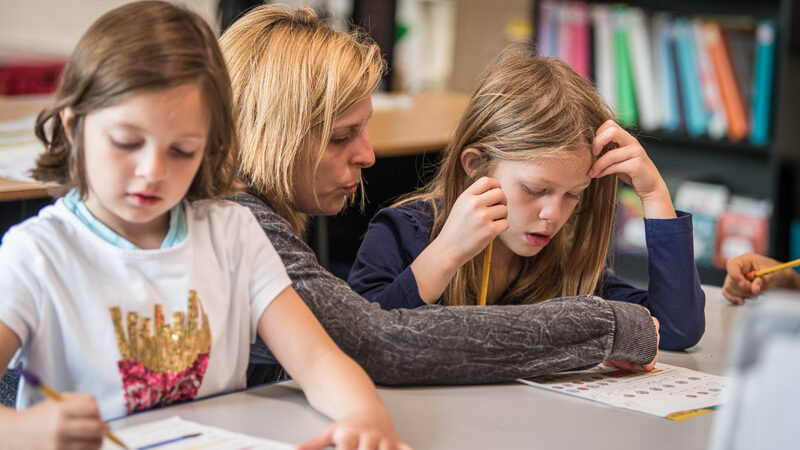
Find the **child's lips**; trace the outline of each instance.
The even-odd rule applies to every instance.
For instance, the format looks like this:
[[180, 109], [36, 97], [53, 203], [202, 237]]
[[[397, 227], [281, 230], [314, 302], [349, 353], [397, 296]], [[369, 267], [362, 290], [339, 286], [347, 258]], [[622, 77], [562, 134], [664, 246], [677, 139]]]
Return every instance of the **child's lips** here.
[[526, 233], [525, 236], [527, 242], [533, 245], [537, 246], [542, 247], [548, 244], [552, 237], [552, 234], [546, 233]]
[[161, 197], [154, 193], [146, 192], [135, 192], [127, 194], [136, 204], [145, 206], [154, 204], [158, 203], [161, 199]]

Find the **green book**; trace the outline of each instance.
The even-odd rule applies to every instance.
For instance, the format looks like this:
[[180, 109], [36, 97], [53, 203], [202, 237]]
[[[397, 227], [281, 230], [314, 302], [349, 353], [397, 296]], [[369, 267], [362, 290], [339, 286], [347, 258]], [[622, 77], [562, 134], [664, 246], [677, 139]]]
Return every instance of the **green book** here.
[[626, 128], [638, 124], [638, 119], [632, 69], [629, 51], [628, 37], [626, 29], [627, 23], [627, 13], [625, 5], [618, 5], [614, 7], [614, 19], [613, 46], [614, 44], [617, 97], [617, 115], [619, 123]]

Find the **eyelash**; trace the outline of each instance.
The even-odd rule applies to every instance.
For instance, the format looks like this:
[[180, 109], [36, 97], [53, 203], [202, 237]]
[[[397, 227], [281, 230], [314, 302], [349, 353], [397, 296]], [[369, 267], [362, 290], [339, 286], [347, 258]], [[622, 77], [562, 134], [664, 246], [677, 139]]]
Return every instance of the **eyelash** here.
[[134, 150], [138, 148], [142, 145], [140, 142], [134, 142], [130, 143], [126, 142], [119, 142], [112, 140], [112, 144], [116, 147], [123, 150]]
[[[141, 147], [142, 143], [140, 142], [134, 142], [132, 143], [112, 141], [112, 144], [116, 147], [122, 150], [129, 151], [135, 150]], [[192, 158], [195, 153], [183, 150], [177, 147], [171, 147], [172, 152], [177, 156], [183, 158]]]
[[330, 142], [336, 144], [341, 144], [350, 141], [352, 138], [352, 136], [353, 135], [349, 134], [343, 137], [331, 137]]
[[[527, 187], [523, 187], [523, 189], [528, 195], [533, 196], [537, 196], [546, 194], [548, 192], [545, 190], [534, 190]], [[574, 199], [580, 199], [580, 197], [582, 193], [575, 194], [571, 193], [567, 193], [566, 195]]]

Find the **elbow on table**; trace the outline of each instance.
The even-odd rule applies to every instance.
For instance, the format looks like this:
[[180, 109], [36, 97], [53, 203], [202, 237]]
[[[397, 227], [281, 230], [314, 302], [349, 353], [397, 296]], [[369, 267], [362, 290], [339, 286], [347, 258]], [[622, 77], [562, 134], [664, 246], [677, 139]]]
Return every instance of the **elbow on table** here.
[[662, 350], [679, 351], [687, 349], [694, 346], [699, 342], [703, 335], [705, 330], [705, 320], [673, 330], [666, 330], [662, 328], [660, 331], [660, 341], [659, 348]]

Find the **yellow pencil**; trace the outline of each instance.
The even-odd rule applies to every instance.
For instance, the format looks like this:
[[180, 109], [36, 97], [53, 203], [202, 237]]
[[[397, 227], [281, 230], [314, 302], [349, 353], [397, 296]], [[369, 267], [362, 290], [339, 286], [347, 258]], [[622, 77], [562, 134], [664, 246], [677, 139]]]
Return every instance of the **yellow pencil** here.
[[[21, 367], [17, 367], [20, 376], [33, 386], [37, 388], [46, 396], [56, 401], [62, 401], [63, 397], [55, 390], [40, 380], [38, 376], [27, 370]], [[129, 449], [119, 438], [110, 431], [108, 431], [105, 436], [113, 442], [124, 449]]]
[[800, 259], [796, 259], [796, 260], [774, 266], [756, 271], [752, 271], [747, 273], [747, 278], [752, 281], [755, 277], [759, 277], [767, 275], [771, 273], [785, 269], [792, 268], [800, 265]]
[[479, 305], [484, 306], [486, 305], [488, 286], [493, 244], [492, 240], [488, 245], [485, 250], [483, 264], [481, 282], [480, 290]]

